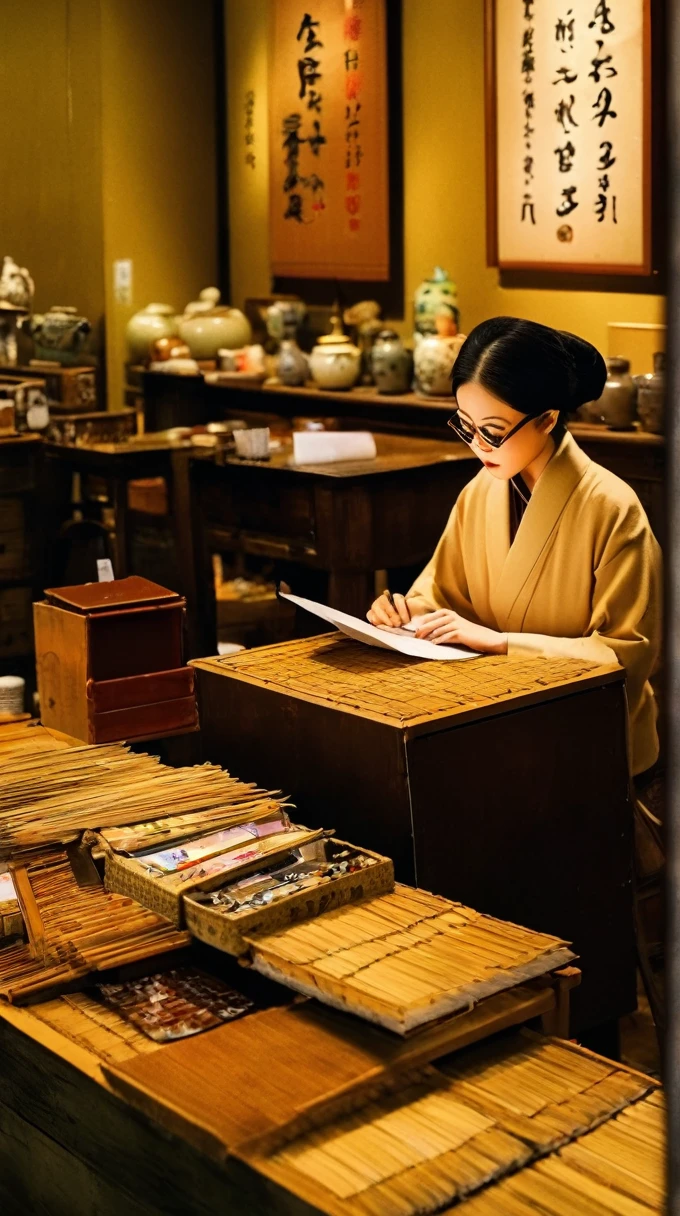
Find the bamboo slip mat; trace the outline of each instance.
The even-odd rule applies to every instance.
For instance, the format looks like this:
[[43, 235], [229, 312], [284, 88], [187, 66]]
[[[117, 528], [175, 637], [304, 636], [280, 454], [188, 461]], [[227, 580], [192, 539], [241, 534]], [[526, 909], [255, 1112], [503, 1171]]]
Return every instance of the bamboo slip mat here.
[[264, 932], [245, 939], [251, 950], [252, 965], [263, 975], [341, 1009], [348, 1010], [400, 1034], [408, 1034], [424, 1024], [468, 1009], [488, 996], [564, 966], [575, 957], [565, 941], [498, 920], [427, 892], [397, 884], [393, 892], [347, 906], [270, 934]]
[[475, 1195], [462, 1209], [466, 1216], [644, 1216], [664, 1210], [664, 1111], [658, 1083], [563, 1041], [546, 1039], [524, 1031], [471, 1049], [411, 1075], [406, 1085], [394, 1086], [341, 1116], [316, 1111], [305, 1133], [292, 1135], [285, 1129], [267, 1135], [259, 1144], [243, 1145], [238, 1154], [254, 1168], [329, 1216], [412, 1216], [451, 1211], [450, 1206]]
[[320, 704], [355, 710], [402, 726], [517, 699], [546, 698], [548, 692], [617, 669], [575, 659], [532, 659], [503, 656], [482, 656], [469, 663], [442, 663], [414, 660], [343, 638], [325, 635], [245, 651], [235, 656], [195, 661], [194, 665], [223, 672], [255, 684], [297, 695]]

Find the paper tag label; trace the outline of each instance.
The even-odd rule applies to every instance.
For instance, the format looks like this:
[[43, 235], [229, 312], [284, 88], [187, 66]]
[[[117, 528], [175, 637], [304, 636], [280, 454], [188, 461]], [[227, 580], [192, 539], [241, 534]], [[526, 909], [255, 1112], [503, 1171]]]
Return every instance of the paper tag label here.
[[133, 275], [131, 259], [120, 259], [113, 262], [114, 296], [117, 302], [124, 305], [131, 305], [132, 301], [132, 281]]
[[114, 574], [111, 561], [110, 559], [97, 559], [98, 581], [114, 581]]

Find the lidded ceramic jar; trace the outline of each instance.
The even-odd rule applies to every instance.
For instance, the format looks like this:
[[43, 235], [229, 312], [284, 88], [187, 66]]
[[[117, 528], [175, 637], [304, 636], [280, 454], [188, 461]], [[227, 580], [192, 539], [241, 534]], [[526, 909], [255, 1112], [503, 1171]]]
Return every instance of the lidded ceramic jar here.
[[413, 356], [404, 346], [396, 330], [384, 329], [378, 333], [371, 351], [371, 372], [379, 393], [392, 394], [402, 394], [410, 389], [413, 367]]
[[636, 413], [636, 387], [630, 372], [630, 362], [624, 358], [616, 356], [606, 358], [607, 378], [601, 397], [588, 406], [588, 415], [590, 420], [600, 422], [612, 429], [631, 429]]
[[131, 317], [126, 328], [126, 338], [131, 359], [138, 362], [145, 362], [149, 357], [152, 344], [158, 339], [178, 336], [178, 327], [175, 309], [170, 305], [159, 303], [150, 303]]
[[662, 434], [664, 430], [665, 395], [666, 391], [665, 370], [665, 355], [662, 351], [654, 354], [654, 373], [635, 377], [637, 388], [637, 412], [643, 430], [652, 433]]
[[28, 324], [23, 326], [28, 329], [35, 343], [36, 358], [72, 364], [84, 346], [91, 329], [91, 323], [84, 317], [79, 316], [74, 306], [52, 306], [44, 315], [34, 315]]
[[311, 353], [309, 361], [312, 377], [320, 388], [332, 390], [345, 390], [354, 386], [360, 374], [361, 352], [343, 332], [340, 317], [336, 315], [332, 319], [332, 332], [321, 337]]
[[179, 334], [189, 347], [193, 358], [197, 360], [216, 360], [220, 348], [235, 350], [249, 345], [252, 337], [252, 330], [249, 322], [243, 313], [238, 309], [220, 305], [207, 311], [191, 313], [179, 319]]
[[444, 306], [449, 306], [458, 328], [459, 316], [457, 286], [451, 279], [447, 272], [440, 267], [436, 267], [432, 277], [423, 281], [416, 290], [414, 298], [415, 333], [422, 335], [433, 334], [437, 332], [436, 318]]

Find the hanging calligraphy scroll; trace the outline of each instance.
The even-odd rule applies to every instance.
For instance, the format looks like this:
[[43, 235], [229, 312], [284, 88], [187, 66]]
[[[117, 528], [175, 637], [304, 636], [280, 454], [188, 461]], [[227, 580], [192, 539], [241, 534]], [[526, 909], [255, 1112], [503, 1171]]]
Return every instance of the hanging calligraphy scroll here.
[[650, 0], [487, 0], [487, 194], [489, 263], [503, 268], [636, 275], [651, 274], [651, 57]]
[[389, 278], [389, 232], [386, 27], [385, 0], [273, 0], [273, 40], [270, 61], [270, 231], [272, 274], [283, 277], [385, 280]]

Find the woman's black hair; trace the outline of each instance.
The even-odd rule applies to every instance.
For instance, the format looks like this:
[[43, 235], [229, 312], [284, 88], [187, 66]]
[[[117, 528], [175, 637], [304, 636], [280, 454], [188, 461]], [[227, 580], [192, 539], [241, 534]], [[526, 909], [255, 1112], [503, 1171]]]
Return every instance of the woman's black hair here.
[[496, 397], [524, 415], [538, 417], [548, 410], [559, 410], [559, 420], [552, 434], [559, 440], [566, 426], [567, 417], [584, 404], [601, 396], [607, 375], [604, 359], [594, 346], [573, 334], [559, 331], [532, 321], [502, 316], [486, 320], [472, 330], [460, 350], [452, 371], [452, 385], [454, 396], [463, 384], [477, 382]]

